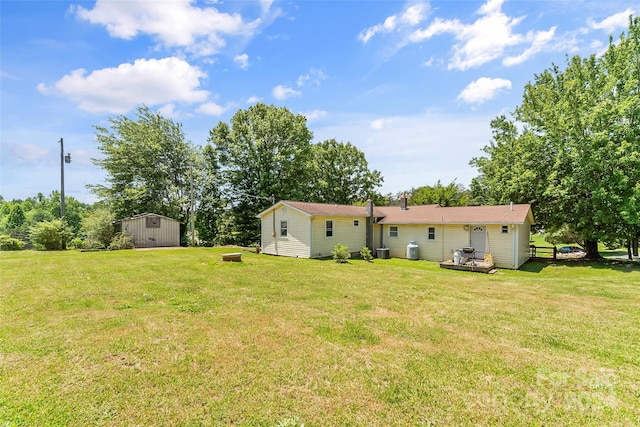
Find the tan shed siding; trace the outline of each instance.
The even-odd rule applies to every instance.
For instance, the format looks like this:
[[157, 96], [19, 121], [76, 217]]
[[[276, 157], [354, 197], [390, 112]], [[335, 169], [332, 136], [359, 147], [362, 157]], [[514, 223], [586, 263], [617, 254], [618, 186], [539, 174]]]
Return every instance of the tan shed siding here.
[[515, 229], [510, 225], [508, 225], [508, 233], [504, 234], [502, 232], [502, 224], [498, 225], [487, 225], [487, 237], [488, 241], [487, 246], [487, 253], [491, 253], [497, 267], [502, 268], [513, 269], [515, 268], [513, 260], [513, 234]]
[[152, 247], [162, 247], [179, 246], [180, 232], [179, 228], [180, 224], [178, 221], [160, 216], [160, 228], [146, 228], [146, 216], [137, 218], [122, 220], [122, 231], [131, 235], [135, 246], [139, 248]]
[[518, 264], [517, 268], [518, 268], [530, 259], [530, 243], [531, 225], [529, 221], [525, 221], [525, 224], [518, 225], [519, 233], [519, 243]]
[[[263, 253], [274, 255], [305, 258], [309, 258], [309, 217], [294, 209], [285, 206], [283, 211], [282, 206], [264, 215], [261, 219], [262, 249]], [[287, 221], [288, 227], [287, 237], [280, 237], [280, 221]], [[275, 237], [273, 236], [274, 220], [275, 213]]]
[[[312, 244], [311, 257], [323, 257], [330, 256], [336, 244], [339, 243], [348, 247], [351, 252], [359, 252], [366, 244], [366, 217], [336, 217], [316, 216], [311, 220], [312, 240]], [[325, 225], [327, 220], [333, 221], [333, 237], [326, 237], [325, 232]], [[358, 220], [359, 224], [357, 227], [353, 225], [354, 220]]]

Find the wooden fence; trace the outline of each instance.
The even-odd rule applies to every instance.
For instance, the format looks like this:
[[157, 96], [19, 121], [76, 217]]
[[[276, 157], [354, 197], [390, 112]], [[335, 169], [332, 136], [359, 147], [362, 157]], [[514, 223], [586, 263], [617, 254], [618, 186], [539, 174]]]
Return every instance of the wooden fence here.
[[540, 258], [551, 259], [555, 262], [557, 259], [557, 247], [555, 246], [550, 247], [544, 246], [540, 246], [530, 245], [530, 258]]

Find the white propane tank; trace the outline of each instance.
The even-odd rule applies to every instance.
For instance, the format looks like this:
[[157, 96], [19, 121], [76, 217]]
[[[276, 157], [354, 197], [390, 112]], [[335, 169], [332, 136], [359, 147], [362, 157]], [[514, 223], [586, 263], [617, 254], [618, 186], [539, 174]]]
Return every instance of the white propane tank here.
[[454, 265], [460, 265], [461, 261], [461, 255], [460, 251], [456, 250], [454, 253]]
[[412, 260], [418, 260], [419, 258], [419, 245], [414, 241], [412, 241], [408, 244], [407, 249], [407, 259]]

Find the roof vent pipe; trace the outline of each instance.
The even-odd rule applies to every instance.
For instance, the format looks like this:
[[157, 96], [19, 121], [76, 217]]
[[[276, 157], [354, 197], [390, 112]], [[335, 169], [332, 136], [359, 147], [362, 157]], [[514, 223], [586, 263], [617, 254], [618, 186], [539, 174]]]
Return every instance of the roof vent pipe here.
[[510, 202], [510, 211], [513, 211], [513, 202]]

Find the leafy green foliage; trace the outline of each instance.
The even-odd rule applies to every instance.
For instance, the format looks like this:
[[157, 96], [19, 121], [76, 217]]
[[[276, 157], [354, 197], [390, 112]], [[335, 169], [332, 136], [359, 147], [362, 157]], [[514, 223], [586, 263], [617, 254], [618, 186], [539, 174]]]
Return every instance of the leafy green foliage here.
[[51, 221], [38, 223], [30, 228], [31, 241], [38, 250], [60, 250], [64, 249], [69, 238], [72, 234], [72, 230], [64, 220], [57, 219]]
[[370, 249], [366, 246], [365, 246], [361, 249], [360, 254], [361, 258], [365, 261], [370, 262], [373, 260], [373, 255]]
[[195, 227], [200, 245], [207, 246], [211, 246], [221, 241], [218, 235], [225, 209], [225, 203], [221, 196], [221, 188], [222, 184], [216, 150], [211, 144], [207, 144], [203, 149], [201, 155], [197, 157], [200, 161], [199, 167], [194, 168], [195, 178], [198, 184], [195, 187], [197, 190], [196, 198], [198, 202], [197, 210], [195, 214]]
[[82, 221], [82, 228], [86, 241], [87, 246], [93, 248], [106, 248], [111, 242], [114, 236], [114, 225], [113, 227], [114, 216], [110, 210], [106, 208], [99, 208], [91, 211]]
[[382, 185], [383, 179], [380, 172], [376, 170], [369, 170], [364, 153], [351, 143], [340, 143], [332, 139], [312, 145], [313, 159], [313, 177], [310, 183], [311, 193], [307, 196], [307, 200], [326, 203], [353, 204], [357, 202], [363, 202], [375, 196], [375, 189]]
[[0, 235], [0, 251], [10, 251], [23, 250], [25, 243], [20, 240], [12, 237], [8, 235]]
[[[217, 227], [216, 242], [223, 244], [229, 242], [244, 245], [254, 244], [260, 240], [259, 221], [255, 216], [279, 200], [299, 200], [347, 204], [362, 203], [368, 198], [376, 197], [375, 189], [383, 182], [379, 171], [369, 169], [364, 154], [351, 143], [339, 143], [333, 139], [311, 145], [312, 135], [306, 125], [306, 118], [287, 109], [259, 103], [245, 110], [239, 110], [232, 118], [230, 124], [222, 122], [210, 130], [209, 139], [210, 148], [205, 148], [204, 155], [210, 178], [198, 216], [199, 234], [205, 240], [212, 240], [207, 231]], [[219, 214], [224, 206], [229, 210], [223, 214]]]
[[196, 153], [189, 142], [185, 140], [181, 125], [154, 112], [144, 106], [137, 109], [137, 118], [133, 120], [125, 116], [117, 116], [109, 119], [109, 127], [95, 126], [98, 148], [102, 155], [101, 159], [93, 159], [94, 164], [103, 169], [107, 173], [106, 184], [89, 186], [90, 190], [106, 201], [117, 218], [122, 218], [146, 212], [159, 214], [185, 221], [188, 212], [190, 183], [189, 175]]
[[439, 181], [433, 186], [424, 186], [413, 189], [409, 192], [408, 201], [408, 205], [418, 205], [437, 204], [443, 207], [458, 206], [465, 206], [469, 204], [469, 191], [465, 189], [463, 185], [458, 184], [454, 181], [445, 186]]
[[131, 249], [135, 248], [132, 237], [126, 233], [117, 233], [113, 238], [108, 247], [109, 249], [114, 250]]
[[492, 122], [493, 142], [484, 148], [486, 156], [473, 159], [471, 164], [478, 168], [480, 175], [471, 183], [474, 196], [487, 203], [533, 203], [536, 220], [545, 230], [554, 232], [567, 227], [579, 235], [587, 251], [587, 257], [598, 257], [597, 241], [609, 242], [621, 239], [636, 241], [640, 238], [640, 90], [640, 19], [631, 18], [627, 35], [622, 37], [618, 43], [611, 42], [604, 56], [576, 57], [568, 59], [564, 71], [555, 65], [538, 75], [526, 86], [522, 103], [515, 111], [515, 122], [501, 116]]
[[311, 176], [312, 151], [311, 144], [312, 135], [306, 125], [306, 118], [287, 109], [258, 103], [245, 110], [240, 110], [231, 118], [231, 125], [221, 122], [210, 131], [209, 142], [215, 148], [216, 158], [209, 160], [217, 162], [224, 185], [225, 192], [224, 197], [232, 207], [234, 220], [228, 234], [233, 234], [237, 244], [249, 245], [259, 241], [259, 221], [255, 216], [268, 207], [276, 200], [284, 199], [303, 200], [309, 192], [309, 184]]
[[8, 217], [6, 226], [13, 229], [15, 228], [19, 228], [26, 222], [26, 217], [22, 208], [20, 204], [14, 204], [11, 208]]
[[84, 249], [86, 245], [85, 246], [85, 241], [78, 237], [74, 237], [69, 243], [69, 248], [76, 249]]
[[348, 246], [337, 243], [331, 253], [335, 262], [340, 263], [347, 263], [351, 256]]

